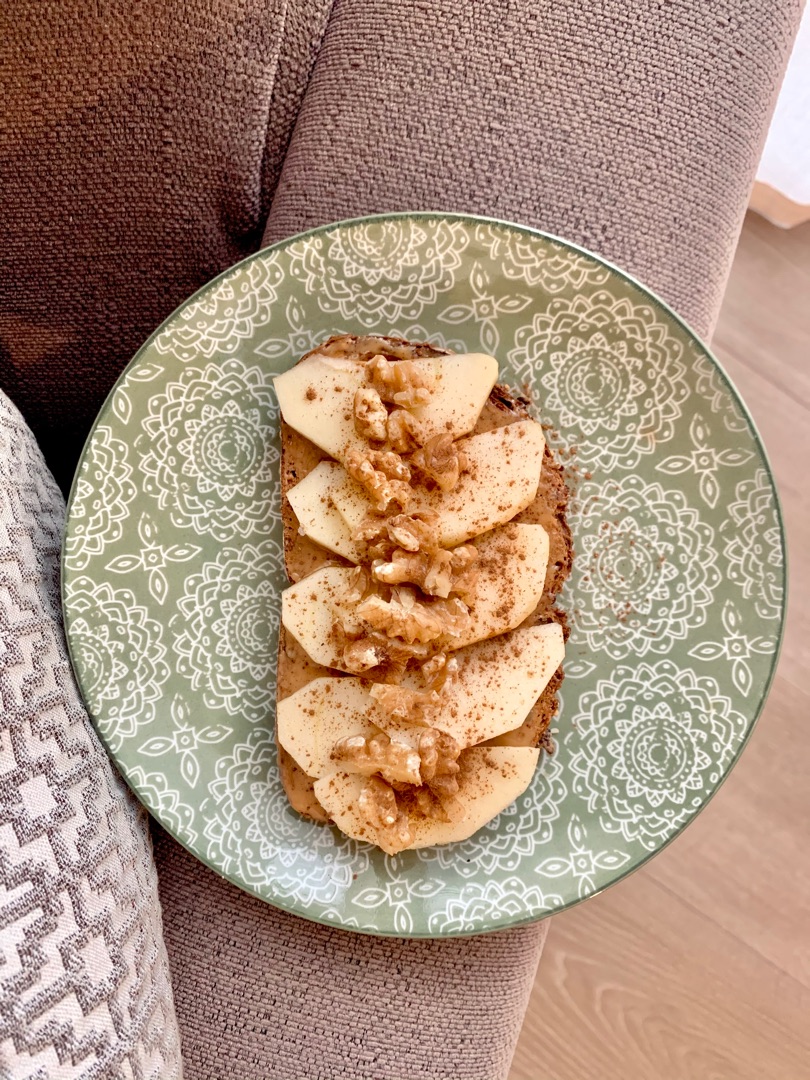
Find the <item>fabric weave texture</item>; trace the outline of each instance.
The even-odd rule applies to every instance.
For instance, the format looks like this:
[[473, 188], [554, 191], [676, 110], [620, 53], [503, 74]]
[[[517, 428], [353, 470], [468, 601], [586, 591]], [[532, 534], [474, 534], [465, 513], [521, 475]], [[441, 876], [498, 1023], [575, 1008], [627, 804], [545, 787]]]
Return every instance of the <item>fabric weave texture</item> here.
[[29, 429], [14, 406], [0, 393], [0, 804], [0, 1075], [25, 1078], [130, 1077], [134, 1080], [178, 1080], [182, 1075], [179, 1041], [147, 818], [114, 770], [91, 725], [75, 685], [63, 636], [58, 573], [65, 505]]

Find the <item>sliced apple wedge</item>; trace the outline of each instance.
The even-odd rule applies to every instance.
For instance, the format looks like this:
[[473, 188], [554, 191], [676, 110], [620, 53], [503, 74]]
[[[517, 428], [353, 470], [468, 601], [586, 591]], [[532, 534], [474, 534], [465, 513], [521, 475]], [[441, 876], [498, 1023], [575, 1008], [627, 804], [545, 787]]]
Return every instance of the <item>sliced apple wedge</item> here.
[[[350, 449], [368, 449], [367, 441], [355, 432], [353, 408], [356, 391], [367, 382], [363, 362], [314, 354], [275, 378], [274, 384], [283, 418], [292, 427], [332, 457], [342, 461]], [[450, 430], [457, 436], [466, 434], [473, 429], [497, 377], [498, 365], [494, 358], [485, 354], [470, 353], [413, 360], [414, 366], [432, 377], [433, 387], [430, 403], [413, 411], [427, 437]]]
[[333, 633], [334, 605], [340, 597], [346, 593], [353, 574], [352, 568], [334, 566], [318, 569], [282, 591], [281, 619], [284, 626], [314, 662], [326, 667], [344, 671], [341, 652]]
[[459, 790], [457, 798], [464, 811], [458, 820], [443, 822], [412, 814], [409, 820], [410, 842], [404, 844], [372, 826], [362, 813], [360, 796], [367, 782], [365, 777], [343, 772], [337, 772], [317, 780], [314, 786], [315, 795], [332, 820], [344, 834], [354, 839], [375, 843], [389, 854], [463, 840], [472, 835], [518, 798], [528, 787], [535, 773], [539, 756], [539, 749], [520, 747], [474, 747], [462, 752], [460, 759]]
[[[455, 653], [459, 663], [458, 675], [445, 692], [447, 701], [428, 721], [430, 725], [452, 736], [463, 747], [477, 745], [520, 726], [563, 659], [564, 650], [562, 631], [556, 622], [514, 631]], [[325, 757], [340, 737], [385, 731], [393, 739], [409, 742], [421, 729], [387, 717], [368, 691], [370, 684], [355, 677], [329, 677], [314, 680], [278, 704], [277, 720], [279, 742], [311, 777], [323, 773]], [[417, 689], [416, 679], [405, 682], [407, 688]]]
[[[381, 731], [370, 719], [374, 706], [366, 685], [356, 678], [325, 677], [313, 680], [292, 695], [277, 703], [277, 741], [310, 777], [319, 777], [336, 770], [339, 766], [331, 757], [335, 744], [341, 739], [354, 736], [369, 738]], [[406, 725], [400, 725], [388, 735], [394, 741], [415, 746], [422, 728], [410, 728]]]
[[[509, 521], [534, 501], [540, 479], [545, 443], [541, 425], [532, 419], [527, 419], [459, 441], [458, 446], [466, 457], [468, 468], [461, 476], [455, 489], [449, 492], [429, 491], [418, 493], [417, 504], [438, 512], [440, 541], [443, 547], [452, 547]], [[333, 504], [343, 516], [352, 534], [373, 508], [362, 490], [344, 472], [331, 494]]]
[[[329, 550], [355, 563], [360, 563], [362, 555], [352, 538], [352, 534], [344, 518], [336, 508], [331, 498], [331, 490], [342, 484], [354, 485], [338, 462], [322, 461], [302, 480], [289, 490], [287, 497], [299, 523], [299, 532]], [[362, 490], [357, 486], [358, 497], [362, 497]]]
[[[548, 559], [549, 542], [547, 533], [541, 525], [509, 523], [479, 538], [475, 541], [479, 551], [478, 576], [474, 589], [466, 598], [472, 619], [464, 634], [455, 639], [451, 647], [457, 649], [514, 629], [534, 610], [543, 592]], [[346, 567], [323, 567], [282, 592], [282, 622], [312, 659], [323, 666], [345, 670], [341, 650], [333, 632], [334, 604], [349, 588], [353, 570]]]
[[[517, 630], [470, 646], [453, 654], [459, 665], [458, 672], [447, 693], [447, 705], [429, 721], [431, 725], [449, 734], [463, 747], [474, 746], [520, 726], [565, 657], [562, 628], [555, 622]], [[376, 723], [392, 736], [399, 724], [391, 723], [379, 709]], [[406, 676], [404, 686], [416, 689], [416, 680]]]
[[478, 576], [473, 590], [467, 599], [471, 620], [468, 630], [456, 640], [455, 647], [459, 648], [514, 629], [535, 609], [543, 594], [549, 558], [549, 537], [543, 525], [508, 523], [474, 539], [479, 555], [476, 565]]

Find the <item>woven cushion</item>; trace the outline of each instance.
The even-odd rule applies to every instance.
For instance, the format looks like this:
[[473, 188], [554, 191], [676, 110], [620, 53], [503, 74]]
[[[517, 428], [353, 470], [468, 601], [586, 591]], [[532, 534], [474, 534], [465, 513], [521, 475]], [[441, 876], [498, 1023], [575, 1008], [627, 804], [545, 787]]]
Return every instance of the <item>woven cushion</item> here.
[[64, 641], [59, 596], [59, 559], [65, 504], [21, 415], [0, 392], [0, 897], [0, 1075], [53, 1080], [70, 1077], [180, 1078], [181, 1072], [179, 1041], [146, 818], [113, 769], [90, 724], [74, 682]]

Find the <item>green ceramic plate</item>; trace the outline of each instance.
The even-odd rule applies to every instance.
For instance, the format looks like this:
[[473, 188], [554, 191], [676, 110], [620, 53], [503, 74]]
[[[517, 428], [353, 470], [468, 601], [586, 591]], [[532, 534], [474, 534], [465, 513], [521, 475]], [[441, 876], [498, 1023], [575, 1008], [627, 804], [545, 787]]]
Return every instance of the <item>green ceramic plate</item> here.
[[[624, 274], [577, 248], [514, 224], [450, 215], [410, 213], [339, 223], [278, 244], [235, 266], [195, 294], [146, 343], [116, 383], [88, 440], [71, 494], [63, 562], [63, 594], [70, 651], [87, 707], [114, 761], [139, 798], [169, 832], [216, 872], [272, 904], [315, 920], [370, 933], [438, 937], [487, 931], [538, 919], [594, 894], [637, 868], [695, 818], [733, 766], [760, 712], [775, 668], [783, 621], [785, 569], [783, 532], [772, 477], [758, 436], [732, 385], [706, 349], [668, 308]], [[382, 332], [498, 356], [503, 381], [526, 389], [570, 473], [576, 564], [563, 600], [572, 621], [555, 756], [545, 758], [528, 793], [468, 841], [391, 858], [299, 817], [289, 808], [277, 774], [273, 730], [279, 593], [285, 584], [279, 504], [278, 412], [270, 380], [323, 338], [340, 331]]]

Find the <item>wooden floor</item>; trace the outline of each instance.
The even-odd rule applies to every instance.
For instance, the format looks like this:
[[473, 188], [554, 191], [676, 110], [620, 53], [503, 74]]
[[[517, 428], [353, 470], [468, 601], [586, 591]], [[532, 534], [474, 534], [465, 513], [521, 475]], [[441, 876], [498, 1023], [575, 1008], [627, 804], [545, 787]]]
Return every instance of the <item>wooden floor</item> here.
[[810, 223], [786, 233], [749, 214], [736, 257], [713, 346], [750, 407], [771, 458], [784, 504], [788, 535], [791, 587], [787, 634], [779, 670], [764, 715], [739, 765], [705, 812], [667, 851], [621, 885], [554, 919], [509, 1080], [810, 1080], [810, 481]]

